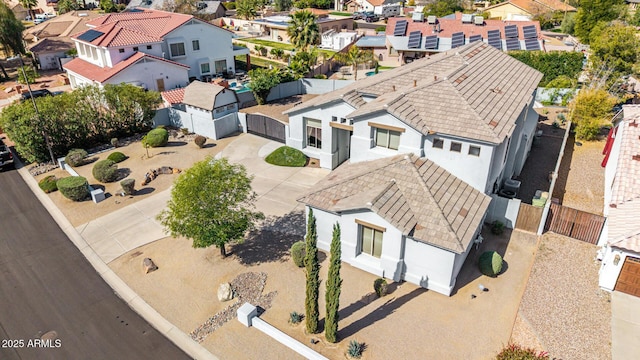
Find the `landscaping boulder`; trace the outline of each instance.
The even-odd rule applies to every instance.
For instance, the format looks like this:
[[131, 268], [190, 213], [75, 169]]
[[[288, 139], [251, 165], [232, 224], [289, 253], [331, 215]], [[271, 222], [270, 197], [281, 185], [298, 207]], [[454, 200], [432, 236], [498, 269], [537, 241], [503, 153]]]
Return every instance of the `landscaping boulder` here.
[[143, 261], [143, 268], [145, 272], [145, 274], [149, 274], [147, 273], [157, 270], [158, 268], [152, 260], [153, 259], [147, 258], [146, 257]]
[[219, 301], [224, 302], [233, 299], [233, 292], [230, 284], [228, 283], [224, 283], [219, 286], [217, 294]]
[[122, 181], [121, 180], [120, 184], [122, 188], [125, 195], [134, 195], [135, 193], [135, 188], [134, 190], [135, 184], [135, 180], [133, 179], [126, 179]]

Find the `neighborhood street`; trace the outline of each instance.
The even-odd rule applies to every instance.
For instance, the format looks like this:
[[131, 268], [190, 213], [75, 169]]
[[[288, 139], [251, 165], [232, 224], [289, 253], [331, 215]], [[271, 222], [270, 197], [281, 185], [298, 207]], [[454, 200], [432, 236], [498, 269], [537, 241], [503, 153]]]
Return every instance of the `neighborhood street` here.
[[[188, 358], [184, 353], [127, 306], [102, 279], [56, 224], [15, 170], [0, 171], [0, 273], [0, 341], [0, 359], [70, 359], [75, 358], [116, 359], [120, 358], [139, 359], [145, 358], [164, 359]], [[49, 339], [45, 343], [39, 339]]]

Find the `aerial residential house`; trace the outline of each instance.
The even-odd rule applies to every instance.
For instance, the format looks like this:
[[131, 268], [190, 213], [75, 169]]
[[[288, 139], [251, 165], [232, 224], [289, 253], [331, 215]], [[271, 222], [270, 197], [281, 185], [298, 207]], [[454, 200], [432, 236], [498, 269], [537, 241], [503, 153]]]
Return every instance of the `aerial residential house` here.
[[543, 42], [540, 35], [540, 26], [538, 21], [513, 21], [489, 20], [477, 15], [457, 13], [453, 16], [445, 18], [438, 18], [434, 16], [425, 16], [421, 13], [414, 13], [413, 18], [389, 18], [386, 30], [387, 49], [389, 58], [396, 58], [398, 65], [410, 62], [417, 58], [440, 52], [447, 51], [477, 41], [484, 42], [502, 51], [521, 50], [543, 50]]
[[229, 31], [187, 15], [147, 9], [130, 12], [109, 14], [91, 21], [87, 24], [91, 29], [72, 36], [77, 48], [78, 58], [64, 65], [73, 88], [86, 84], [125, 83], [134, 83], [148, 89], [160, 91], [186, 86], [190, 80], [227, 76], [235, 72], [234, 56], [248, 54], [248, 49], [234, 47], [231, 41], [233, 34]]
[[545, 14], [562, 13], [574, 13], [578, 10], [564, 1], [558, 0], [510, 0], [488, 7], [482, 10], [489, 13], [491, 19], [507, 20], [516, 21], [523, 20], [527, 21]]
[[363, 50], [368, 50], [372, 52], [376, 59], [380, 62], [387, 60], [389, 58], [386, 43], [386, 36], [382, 35], [375, 35], [371, 36], [364, 36], [358, 39], [354, 45]]
[[343, 260], [364, 270], [396, 280], [403, 279], [448, 295], [453, 289], [458, 272], [479, 232], [490, 200], [486, 195], [497, 193], [505, 181], [520, 173], [532, 145], [538, 117], [533, 108], [536, 89], [543, 74], [487, 44], [477, 42], [365, 78], [339, 89], [304, 102], [287, 111], [289, 118], [289, 132], [286, 143], [319, 160], [320, 167], [337, 170], [300, 200], [317, 214], [319, 248], [329, 250], [331, 222], [339, 221], [342, 227]]
[[[268, 36], [270, 40], [289, 43], [287, 30], [292, 19], [290, 15], [273, 15], [251, 20], [244, 20], [234, 19], [233, 24], [251, 33], [260, 34]], [[318, 26], [318, 29], [321, 34], [331, 30], [338, 32], [343, 31], [350, 31], [354, 29], [353, 25], [354, 23], [353, 19], [349, 17], [341, 17], [331, 16], [327, 10], [315, 9], [310, 8], [294, 11], [308, 11], [314, 14], [317, 18], [316, 22]]]
[[337, 50], [337, 51], [341, 50], [355, 41], [357, 37], [357, 32], [351, 32], [347, 31], [341, 32], [335, 30], [331, 29], [321, 34], [321, 48]]
[[604, 151], [605, 157], [602, 164], [605, 168], [605, 195], [604, 214], [607, 218], [599, 244], [603, 247], [601, 251], [602, 261], [599, 278], [600, 288], [611, 291], [616, 290], [640, 297], [640, 223], [637, 216], [640, 211], [640, 105], [623, 105], [624, 118], [616, 122], [610, 132]]
[[[227, 10], [221, 1], [214, 1], [203, 0], [191, 2], [195, 9], [195, 15], [200, 18], [207, 20], [211, 20], [225, 16], [226, 10]], [[138, 8], [155, 9], [171, 10], [170, 7], [175, 6], [175, 2], [165, 2], [165, 0], [132, 0], [127, 3], [126, 9], [133, 10]]]

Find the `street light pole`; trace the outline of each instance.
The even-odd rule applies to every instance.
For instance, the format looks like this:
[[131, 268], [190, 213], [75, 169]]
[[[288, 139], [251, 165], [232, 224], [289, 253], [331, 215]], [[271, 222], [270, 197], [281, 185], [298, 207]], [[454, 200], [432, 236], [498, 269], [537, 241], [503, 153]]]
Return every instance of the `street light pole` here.
[[[23, 74], [24, 80], [27, 86], [28, 91], [38, 120], [42, 120], [41, 119], [37, 105], [31, 89], [31, 88], [25, 69], [23, 60], [20, 54], [21, 69]], [[52, 165], [55, 165], [55, 158], [52, 149], [50, 141], [47, 133], [45, 129], [43, 128], [42, 132], [52, 161]]]

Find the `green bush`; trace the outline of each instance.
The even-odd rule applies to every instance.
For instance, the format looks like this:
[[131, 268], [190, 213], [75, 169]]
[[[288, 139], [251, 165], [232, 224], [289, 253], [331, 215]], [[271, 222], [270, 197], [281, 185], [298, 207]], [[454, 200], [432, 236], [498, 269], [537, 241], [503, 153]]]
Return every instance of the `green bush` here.
[[501, 272], [503, 263], [502, 257], [497, 252], [493, 251], [487, 251], [480, 255], [479, 262], [480, 271], [486, 276], [495, 277]]
[[516, 344], [509, 344], [496, 356], [496, 360], [546, 360], [550, 359], [549, 354], [543, 351], [537, 351], [532, 348], [526, 348]]
[[112, 161], [115, 163], [119, 163], [127, 159], [128, 157], [124, 154], [121, 152], [112, 152], [107, 158], [107, 159]]
[[89, 189], [87, 179], [83, 177], [79, 176], [71, 176], [69, 177], [63, 178], [57, 181], [57, 187], [60, 192], [67, 198], [74, 201], [81, 201], [89, 196]]
[[358, 359], [361, 358], [363, 352], [366, 345], [355, 340], [351, 340], [348, 347], [347, 352], [347, 354], [349, 357]]
[[103, 183], [112, 182], [116, 180], [118, 176], [118, 166], [111, 160], [107, 159], [96, 162], [92, 170], [92, 173], [95, 179]]
[[387, 281], [383, 278], [377, 278], [374, 282], [374, 290], [378, 297], [382, 297], [388, 294], [388, 286]]
[[500, 235], [504, 232], [505, 224], [497, 220], [495, 221], [494, 221], [492, 225], [491, 232], [495, 235]]
[[307, 162], [307, 157], [301, 151], [291, 147], [287, 146], [282, 146], [274, 151], [265, 158], [265, 161], [271, 164], [279, 166], [296, 167], [304, 167]]
[[600, 122], [596, 120], [586, 120], [582, 122], [577, 124], [575, 128], [576, 137], [581, 140], [591, 141], [596, 139], [600, 132], [601, 126]]
[[305, 252], [306, 248], [305, 242], [301, 241], [297, 241], [299, 242], [294, 243], [291, 248], [291, 255], [292, 259], [296, 266], [300, 267], [304, 267], [304, 259], [306, 251]]
[[295, 311], [294, 311], [290, 313], [290, 316], [289, 323], [293, 324], [297, 324], [301, 322], [304, 317], [304, 315], [299, 313]]
[[121, 186], [125, 195], [134, 195], [135, 193], [135, 188], [134, 190], [135, 184], [135, 179], [130, 178], [122, 181], [120, 183]]
[[56, 184], [57, 180], [55, 176], [53, 175], [49, 175], [42, 179], [38, 182], [39, 187], [46, 193], [50, 193], [55, 191], [58, 189]]
[[168, 142], [169, 134], [167, 130], [163, 128], [159, 127], [150, 131], [143, 137], [142, 142], [143, 146], [148, 147], [146, 146], [153, 147], [161, 147], [165, 146]]
[[206, 137], [199, 135], [197, 135], [194, 140], [194, 143], [200, 148], [202, 148], [205, 144], [207, 139], [206, 138]]
[[65, 158], [65, 163], [71, 166], [71, 167], [75, 167], [80, 166], [84, 164], [84, 160], [88, 154], [85, 150], [81, 149], [73, 149], [68, 152], [68, 153]]

